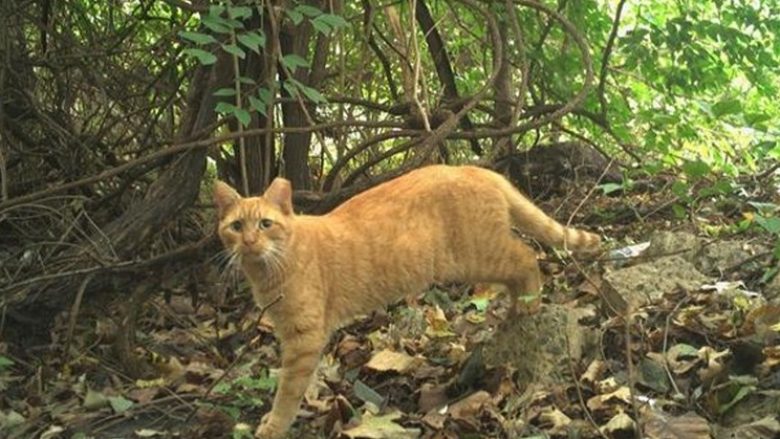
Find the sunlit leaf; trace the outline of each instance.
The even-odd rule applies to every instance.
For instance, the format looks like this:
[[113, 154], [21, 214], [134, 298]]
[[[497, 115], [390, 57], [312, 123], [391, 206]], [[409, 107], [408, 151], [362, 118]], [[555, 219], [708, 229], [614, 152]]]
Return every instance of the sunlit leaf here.
[[222, 48], [227, 52], [238, 57], [239, 58], [244, 59], [246, 55], [246, 52], [235, 44], [222, 44]]
[[308, 61], [300, 56], [296, 54], [289, 54], [284, 56], [283, 56], [281, 60], [283, 65], [293, 72], [299, 67], [308, 67], [309, 65]]
[[218, 42], [213, 36], [206, 34], [198, 32], [186, 31], [181, 31], [177, 34], [185, 39], [192, 41], [199, 45], [203, 45]]
[[209, 65], [213, 64], [217, 61], [217, 57], [213, 54], [204, 50], [196, 48], [190, 48], [183, 50], [183, 53], [197, 58], [201, 65]]
[[231, 96], [235, 96], [237, 91], [233, 88], [222, 88], [213, 93], [216, 96], [224, 97]]

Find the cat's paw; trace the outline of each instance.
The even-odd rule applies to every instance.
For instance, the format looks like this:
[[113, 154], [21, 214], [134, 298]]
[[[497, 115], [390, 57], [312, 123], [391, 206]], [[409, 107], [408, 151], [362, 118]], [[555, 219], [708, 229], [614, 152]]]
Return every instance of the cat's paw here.
[[284, 437], [285, 432], [285, 428], [272, 420], [270, 417], [266, 417], [261, 421], [261, 425], [255, 430], [254, 437], [257, 439], [280, 439]]

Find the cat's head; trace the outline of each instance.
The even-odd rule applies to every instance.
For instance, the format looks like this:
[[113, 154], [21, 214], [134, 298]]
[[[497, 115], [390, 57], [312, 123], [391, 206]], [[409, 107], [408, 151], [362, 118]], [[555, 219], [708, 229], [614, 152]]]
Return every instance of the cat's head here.
[[260, 261], [280, 258], [291, 233], [291, 221], [293, 213], [291, 196], [292, 192], [290, 181], [277, 177], [261, 197], [241, 197], [239, 193], [226, 183], [219, 181], [215, 183], [213, 190], [214, 201], [219, 213], [218, 235], [229, 253], [250, 261]]

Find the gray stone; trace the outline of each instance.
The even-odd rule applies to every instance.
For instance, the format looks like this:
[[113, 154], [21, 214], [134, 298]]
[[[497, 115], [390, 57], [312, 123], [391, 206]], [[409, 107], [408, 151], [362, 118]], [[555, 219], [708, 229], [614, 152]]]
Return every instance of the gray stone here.
[[605, 273], [604, 278], [606, 286], [603, 290], [606, 310], [620, 314], [657, 301], [666, 294], [672, 293], [678, 289], [689, 291], [697, 290], [704, 284], [713, 283], [714, 280], [700, 273], [693, 264], [679, 255], [675, 255], [652, 260], [641, 264]]

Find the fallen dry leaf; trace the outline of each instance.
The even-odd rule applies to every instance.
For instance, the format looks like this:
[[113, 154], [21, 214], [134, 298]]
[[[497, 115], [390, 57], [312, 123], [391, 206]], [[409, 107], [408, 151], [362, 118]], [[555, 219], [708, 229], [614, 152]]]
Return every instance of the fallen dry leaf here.
[[370, 413], [364, 415], [360, 425], [350, 429], [343, 431], [343, 434], [350, 438], [381, 439], [415, 439], [419, 437], [421, 433], [419, 429], [413, 428], [407, 428], [393, 422], [401, 417], [401, 413], [396, 411], [388, 414], [375, 416]]
[[716, 435], [716, 439], [770, 439], [780, 437], [780, 423], [774, 416], [768, 416], [756, 421], [730, 428], [720, 429]]
[[649, 412], [644, 424], [645, 433], [648, 439], [707, 439], [711, 438], [710, 428], [707, 420], [694, 413], [687, 413], [681, 416], [672, 416], [659, 411], [654, 410]]
[[539, 420], [545, 428], [552, 435], [568, 435], [568, 429], [572, 422], [571, 419], [556, 407], [550, 407], [539, 414]]
[[420, 395], [418, 399], [418, 409], [420, 412], [427, 413], [436, 408], [443, 406], [449, 399], [446, 394], [447, 386], [443, 384], [437, 385], [429, 383], [424, 383], [420, 390]]
[[374, 354], [365, 367], [379, 372], [393, 371], [404, 374], [421, 362], [420, 360], [403, 352], [398, 352], [387, 349], [385, 349]]
[[608, 421], [607, 424], [599, 429], [610, 437], [623, 436], [627, 437], [627, 433], [631, 432], [635, 430], [635, 424], [633, 419], [624, 412], [619, 412]]
[[592, 385], [601, 378], [603, 374], [606, 370], [606, 363], [600, 360], [593, 360], [589, 365], [585, 372], [580, 376], [580, 381], [587, 384]]
[[592, 411], [602, 411], [608, 409], [610, 405], [618, 401], [626, 404], [630, 404], [631, 397], [630, 390], [627, 386], [622, 386], [613, 392], [601, 395], [594, 396], [587, 401], [587, 407]]

